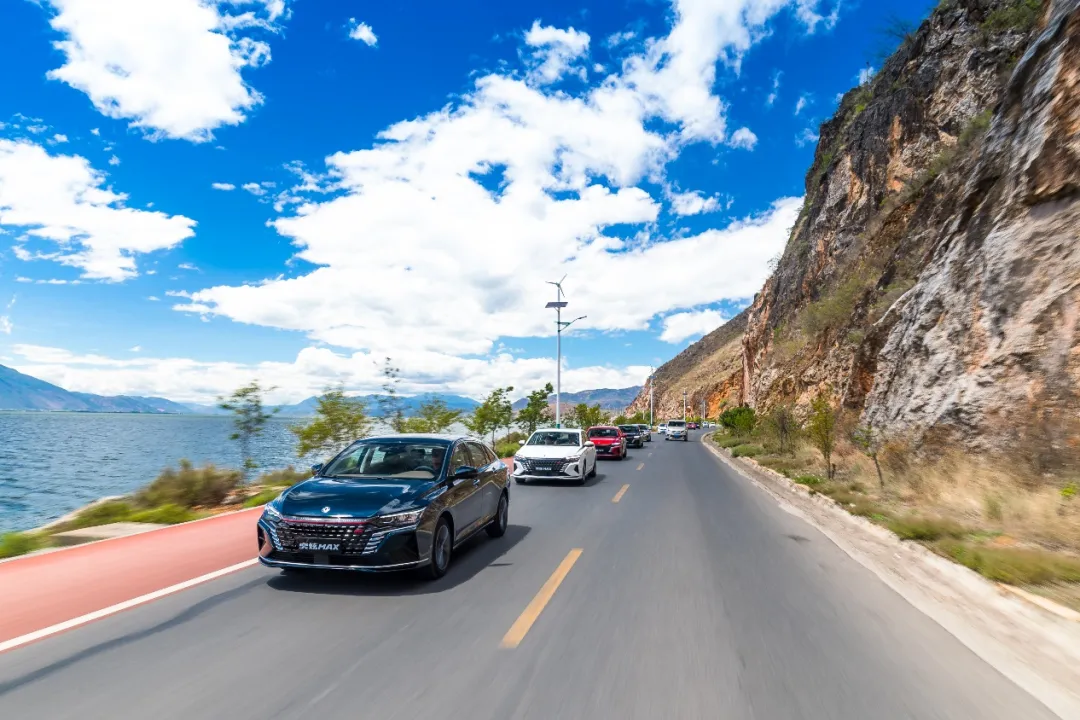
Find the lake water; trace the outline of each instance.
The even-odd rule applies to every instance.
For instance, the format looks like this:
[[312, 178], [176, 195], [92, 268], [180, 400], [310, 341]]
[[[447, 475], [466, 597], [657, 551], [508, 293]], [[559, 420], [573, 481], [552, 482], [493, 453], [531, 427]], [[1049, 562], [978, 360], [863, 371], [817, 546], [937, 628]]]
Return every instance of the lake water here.
[[[185, 458], [197, 464], [209, 462], [228, 467], [240, 467], [241, 460], [238, 442], [228, 439], [233, 429], [230, 416], [0, 412], [0, 532], [33, 528], [57, 518], [100, 497], [126, 494], [152, 481], [164, 467], [176, 465]], [[263, 469], [274, 469], [297, 463], [294, 453], [294, 439], [288, 428], [299, 421], [295, 418], [276, 418], [269, 421], [262, 436], [256, 440], [253, 450]]]

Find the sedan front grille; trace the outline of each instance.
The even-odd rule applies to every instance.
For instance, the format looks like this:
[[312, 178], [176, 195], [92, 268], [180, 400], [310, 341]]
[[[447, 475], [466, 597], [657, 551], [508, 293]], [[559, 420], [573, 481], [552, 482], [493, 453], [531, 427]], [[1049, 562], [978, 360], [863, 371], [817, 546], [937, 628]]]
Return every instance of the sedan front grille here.
[[[287, 552], [298, 552], [300, 543], [317, 540], [340, 543], [341, 554], [348, 555], [366, 554], [374, 535], [379, 535], [379, 541], [384, 537], [384, 533], [375, 533], [374, 525], [364, 521], [353, 521], [346, 523], [339, 523], [315, 521], [309, 521], [299, 518], [285, 518], [271, 524], [271, 532], [275, 547]], [[371, 551], [372, 553], [379, 546], [377, 541]]]

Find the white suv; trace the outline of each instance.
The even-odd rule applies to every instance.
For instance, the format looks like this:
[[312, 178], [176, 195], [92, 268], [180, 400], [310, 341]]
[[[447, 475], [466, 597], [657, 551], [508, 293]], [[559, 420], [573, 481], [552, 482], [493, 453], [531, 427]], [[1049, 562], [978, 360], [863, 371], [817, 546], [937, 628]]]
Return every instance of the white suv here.
[[674, 420], [668, 422], [667, 427], [666, 440], [679, 440], [688, 441], [688, 436], [687, 423], [682, 420]]
[[569, 480], [582, 485], [588, 478], [596, 475], [596, 447], [580, 429], [538, 429], [521, 445], [514, 458], [512, 475], [516, 483], [523, 484], [530, 480]]

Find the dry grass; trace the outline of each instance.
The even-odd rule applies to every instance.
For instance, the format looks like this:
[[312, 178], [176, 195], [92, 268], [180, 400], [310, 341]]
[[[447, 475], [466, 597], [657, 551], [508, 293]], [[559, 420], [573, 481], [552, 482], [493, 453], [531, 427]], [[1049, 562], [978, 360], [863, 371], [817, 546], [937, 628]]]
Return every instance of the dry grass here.
[[[1010, 457], [981, 457], [946, 449], [932, 459], [920, 458], [897, 442], [885, 448], [880, 456], [885, 470], [885, 488], [880, 488], [872, 461], [846, 442], [840, 444], [833, 458], [839, 469], [836, 480], [826, 482], [820, 454], [801, 445], [791, 454], [767, 453], [754, 458], [756, 462], [779, 472], [819, 494], [830, 497], [848, 511], [886, 527], [904, 539], [922, 543], [937, 552], [995, 581], [1022, 586], [1080, 610], [1080, 477], [1039, 476], [1025, 470], [1024, 460]], [[724, 445], [746, 443], [746, 439], [720, 438]]]

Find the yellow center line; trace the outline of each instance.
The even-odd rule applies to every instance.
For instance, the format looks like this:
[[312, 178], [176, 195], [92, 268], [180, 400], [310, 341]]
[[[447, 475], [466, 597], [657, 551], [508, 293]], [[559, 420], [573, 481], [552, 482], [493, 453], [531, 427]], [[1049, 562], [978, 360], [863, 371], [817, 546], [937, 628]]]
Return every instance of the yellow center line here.
[[501, 648], [516, 648], [522, 641], [582, 553], [582, 549], [576, 548], [570, 551], [515, 622], [502, 639]]
[[645, 464], [642, 461], [637, 468], [638, 471], [642, 470]]
[[629, 488], [629, 484], [624, 484], [616, 494], [612, 500], [613, 503], [618, 503]]

